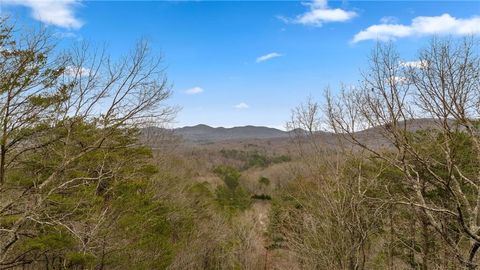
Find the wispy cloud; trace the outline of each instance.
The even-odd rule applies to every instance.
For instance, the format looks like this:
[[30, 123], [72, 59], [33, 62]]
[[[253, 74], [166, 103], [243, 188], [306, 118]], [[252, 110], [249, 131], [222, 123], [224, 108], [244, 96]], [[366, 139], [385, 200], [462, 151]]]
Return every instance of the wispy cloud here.
[[394, 16], [385, 16], [381, 18], [380, 21], [383, 24], [397, 24], [398, 22], [398, 18]]
[[243, 102], [240, 103], [234, 106], [236, 109], [247, 109], [251, 107], [247, 104]]
[[65, 69], [64, 73], [65, 75], [70, 77], [81, 76], [88, 76], [91, 72], [90, 68], [71, 66], [67, 66]]
[[35, 19], [49, 25], [54, 25], [59, 27], [76, 29], [80, 28], [84, 23], [75, 16], [75, 10], [80, 4], [81, 0], [3, 0], [2, 4], [6, 5], [17, 6], [21, 6], [28, 7], [31, 11], [31, 16]]
[[294, 18], [279, 17], [282, 21], [289, 23], [293, 23], [313, 26], [320, 27], [325, 23], [334, 22], [343, 22], [348, 21], [357, 16], [357, 13], [353, 11], [348, 11], [343, 9], [337, 8], [332, 8], [328, 7], [328, 0], [314, 0], [313, 2], [306, 4], [310, 10]]
[[476, 34], [480, 34], [480, 17], [477, 16], [465, 19], [456, 18], [446, 13], [440, 16], [420, 16], [413, 19], [410, 25], [388, 23], [384, 23], [373, 25], [358, 33], [354, 36], [352, 42], [355, 43], [366, 40], [378, 40], [385, 41], [412, 36], [443, 35], [455, 35], [460, 36]]
[[416, 61], [406, 61], [400, 62], [400, 65], [403, 67], [412, 68], [416, 68], [421, 69], [426, 68], [428, 67], [428, 63], [424, 61], [418, 60]]
[[55, 32], [53, 35], [58, 38], [80, 38], [75, 33], [68, 31], [69, 32], [65, 32], [57, 31], [59, 32]]
[[275, 52], [274, 52], [258, 57], [256, 60], [257, 63], [263, 62], [271, 59], [283, 56], [282, 54]]
[[199, 94], [204, 92], [204, 89], [200, 87], [196, 86], [198, 87], [195, 87], [185, 90], [185, 93], [189, 95], [194, 95]]

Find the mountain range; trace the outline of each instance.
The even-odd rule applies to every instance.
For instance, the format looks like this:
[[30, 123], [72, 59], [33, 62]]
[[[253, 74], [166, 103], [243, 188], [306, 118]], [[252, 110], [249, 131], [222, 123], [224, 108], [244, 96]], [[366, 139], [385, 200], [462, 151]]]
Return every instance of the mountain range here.
[[288, 138], [290, 133], [288, 132], [273, 128], [261, 126], [250, 126], [252, 125], [245, 126], [228, 128], [220, 127], [215, 128], [202, 124], [194, 126], [188, 126], [175, 129], [174, 133], [182, 137], [187, 141], [200, 142], [211, 142], [229, 140], [256, 139]]
[[[186, 141], [195, 142], [214, 142], [232, 140], [261, 139], [270, 139], [289, 138], [293, 133], [299, 131], [285, 131], [269, 127], [248, 125], [244, 126], [228, 128], [220, 127], [213, 127], [202, 124], [198, 124], [200, 125], [181, 127], [173, 130], [173, 133], [181, 137]], [[413, 131], [424, 129], [429, 129], [433, 128], [437, 125], [433, 119], [416, 119], [412, 120], [408, 120], [407, 125], [408, 130]], [[360, 137], [364, 137], [366, 139], [379, 139], [381, 130], [379, 127], [374, 127], [369, 129], [364, 130], [357, 133]], [[327, 137], [331, 138], [333, 134], [326, 132], [320, 132], [316, 133], [321, 137]]]

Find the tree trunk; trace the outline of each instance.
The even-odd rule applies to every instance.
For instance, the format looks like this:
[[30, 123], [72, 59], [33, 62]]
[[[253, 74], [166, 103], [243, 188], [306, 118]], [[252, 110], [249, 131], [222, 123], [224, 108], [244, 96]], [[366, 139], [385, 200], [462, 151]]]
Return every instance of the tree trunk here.
[[3, 143], [3, 140], [2, 143], [0, 146], [0, 185], [2, 185], [4, 183], [5, 179], [5, 165], [6, 151], [6, 147]]
[[[409, 220], [410, 231], [411, 237], [410, 242], [411, 246], [409, 249], [409, 254], [410, 264], [412, 267], [413, 268], [417, 268], [415, 256], [416, 244], [416, 238], [415, 240], [416, 232], [416, 216], [411, 216]], [[415, 210], [412, 206], [412, 213], [415, 213], [416, 208]]]
[[388, 261], [389, 269], [392, 270], [394, 269], [393, 257], [394, 255], [394, 230], [393, 211], [393, 205], [390, 205], [389, 210], [389, 225], [390, 229], [389, 236], [390, 240], [389, 241]]
[[423, 245], [422, 249], [423, 253], [422, 260], [422, 270], [428, 270], [429, 267], [430, 253], [429, 233], [428, 228], [428, 222], [425, 217], [422, 217], [422, 238]]
[[0, 119], [2, 122], [2, 132], [0, 142], [0, 185], [4, 184], [5, 178], [5, 163], [7, 148], [8, 125], [8, 123], [10, 116], [10, 110], [11, 94], [9, 91], [7, 98], [5, 106], [5, 114], [3, 115], [3, 119]]
[[476, 242], [475, 242], [472, 247], [469, 254], [468, 265], [468, 269], [476, 269], [477, 264], [475, 262], [474, 264], [474, 259], [477, 252], [480, 247], [480, 243]]

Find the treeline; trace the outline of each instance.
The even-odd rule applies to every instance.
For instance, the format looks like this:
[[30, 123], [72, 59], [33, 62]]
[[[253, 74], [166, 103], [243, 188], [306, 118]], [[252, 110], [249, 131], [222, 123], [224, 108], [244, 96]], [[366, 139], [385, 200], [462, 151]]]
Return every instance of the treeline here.
[[[290, 126], [315, 131], [325, 127], [339, 135], [338, 150], [327, 150], [319, 147], [314, 135], [299, 144], [304, 166], [303, 172], [276, 196], [271, 216], [270, 232], [272, 249], [285, 249], [293, 253], [301, 269], [476, 269], [479, 263], [478, 254], [480, 242], [480, 65], [478, 41], [472, 38], [457, 41], [434, 38], [429, 45], [418, 51], [416, 62], [403, 61], [391, 43], [377, 45], [369, 58], [369, 66], [362, 74], [361, 84], [349, 87], [344, 86], [334, 95], [327, 89], [323, 105], [311, 100], [295, 109]], [[385, 147], [373, 143], [365, 143], [363, 130], [373, 127], [389, 144]], [[420, 130], [409, 125], [425, 117], [435, 124]]]

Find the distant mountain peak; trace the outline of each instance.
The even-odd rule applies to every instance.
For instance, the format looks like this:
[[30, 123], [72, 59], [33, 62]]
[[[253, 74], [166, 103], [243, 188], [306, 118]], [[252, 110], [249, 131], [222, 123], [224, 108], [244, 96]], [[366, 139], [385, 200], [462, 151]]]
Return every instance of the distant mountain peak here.
[[213, 127], [203, 124], [196, 124], [198, 125], [190, 126], [185, 126], [182, 128], [213, 128]]
[[204, 124], [194, 125], [175, 129], [175, 133], [183, 137], [185, 140], [197, 142], [211, 142], [227, 140], [248, 139], [261, 139], [280, 138], [289, 137], [288, 132], [269, 127], [248, 125], [246, 126], [240, 126], [228, 128], [220, 127], [215, 128]]

